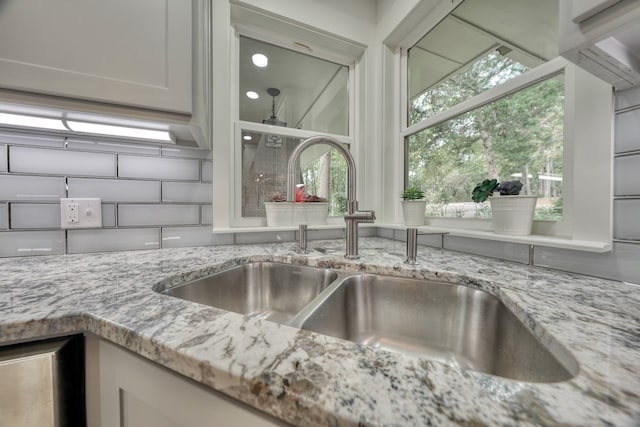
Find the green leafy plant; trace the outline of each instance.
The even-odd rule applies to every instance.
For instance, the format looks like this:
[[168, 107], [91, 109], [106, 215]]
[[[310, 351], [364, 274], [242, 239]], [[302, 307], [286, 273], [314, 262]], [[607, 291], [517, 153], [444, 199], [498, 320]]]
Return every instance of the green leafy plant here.
[[476, 185], [472, 192], [472, 200], [477, 203], [481, 203], [487, 200], [489, 196], [491, 196], [498, 186], [498, 181], [495, 179], [486, 179], [480, 183]]
[[415, 186], [410, 186], [405, 189], [401, 194], [401, 198], [406, 201], [409, 200], [419, 200], [424, 198], [424, 192], [419, 187]]

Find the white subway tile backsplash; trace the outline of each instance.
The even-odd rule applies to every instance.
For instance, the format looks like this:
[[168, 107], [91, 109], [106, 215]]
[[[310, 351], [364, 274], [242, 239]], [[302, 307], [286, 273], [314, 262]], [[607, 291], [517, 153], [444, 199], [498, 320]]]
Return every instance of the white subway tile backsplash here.
[[614, 238], [624, 240], [640, 240], [640, 200], [618, 200], [614, 201]]
[[118, 205], [118, 226], [175, 225], [195, 225], [199, 224], [200, 207], [197, 205], [145, 205], [141, 204], [123, 205]]
[[211, 159], [211, 151], [209, 150], [196, 149], [184, 147], [177, 146], [173, 147], [162, 147], [162, 156], [167, 157], [195, 158], [198, 159]]
[[10, 147], [9, 151], [11, 172], [21, 172], [43, 174], [68, 175], [97, 176], [115, 176], [116, 166], [114, 154], [69, 151], [65, 150], [55, 150], [25, 147]]
[[13, 232], [9, 231], [0, 233], [0, 257], [30, 256], [37, 255], [49, 255], [64, 254], [65, 250], [65, 238], [64, 231], [60, 230], [54, 231], [25, 231]]
[[595, 253], [553, 248], [536, 247], [534, 253], [534, 264], [540, 266], [615, 280], [624, 281], [640, 285], [640, 244], [614, 242], [612, 251], [605, 253]]
[[162, 182], [162, 202], [181, 202], [204, 203], [212, 203], [213, 187], [211, 183], [194, 183], [172, 182]]
[[58, 199], [65, 197], [65, 182], [64, 178], [54, 177], [43, 177], [12, 175], [0, 175], [0, 200], [7, 201], [58, 201]]
[[107, 204], [103, 203], [101, 207], [102, 215], [102, 227], [116, 227], [116, 208], [115, 204]]
[[445, 235], [444, 244], [444, 248], [452, 250], [484, 256], [502, 259], [517, 262], [529, 264], [529, 246], [525, 244], [512, 243], [496, 241], [492, 241], [455, 236]]
[[640, 86], [635, 88], [620, 91], [615, 92], [615, 107], [616, 111], [640, 105]]
[[8, 150], [6, 145], [0, 145], [0, 172], [4, 172], [8, 171]]
[[8, 204], [4, 203], [0, 203], [0, 230], [6, 230], [8, 227]]
[[[344, 238], [344, 228], [340, 227], [334, 228], [325, 228], [319, 229], [308, 226], [307, 235], [308, 240], [338, 239]], [[363, 227], [359, 227], [359, 236], [362, 236]], [[295, 239], [299, 239], [299, 234], [296, 230]]]
[[61, 228], [60, 204], [44, 204], [22, 203], [10, 203], [10, 225], [12, 229], [25, 229], [48, 228]]
[[64, 137], [60, 136], [48, 136], [32, 134], [34, 135], [6, 132], [0, 132], [0, 144], [17, 145], [27, 145], [48, 147], [63, 148], [64, 146]]
[[201, 224], [206, 225], [212, 225], [213, 223], [213, 216], [212, 205], [205, 205], [201, 206]]
[[375, 237], [377, 234], [376, 227], [372, 226], [362, 226], [364, 227], [360, 227], [360, 230], [359, 235], [363, 237]]
[[637, 109], [617, 114], [615, 120], [615, 152], [619, 153], [637, 150], [640, 150], [640, 108]]
[[[439, 235], [418, 235], [418, 244], [438, 248], [443, 248], [443, 239], [447, 236]], [[406, 236], [405, 239], [406, 242]]]
[[202, 172], [202, 181], [211, 182], [213, 179], [213, 162], [211, 161], [202, 161], [202, 166], [201, 164]]
[[286, 242], [295, 241], [295, 231], [270, 231], [268, 232], [252, 232], [236, 233], [236, 243], [241, 244], [266, 243]]
[[151, 155], [160, 156], [160, 147], [156, 145], [148, 145], [125, 142], [119, 142], [97, 141], [85, 139], [81, 139], [69, 138], [67, 141], [67, 148], [91, 151], [118, 153], [125, 153]]
[[395, 238], [394, 237], [394, 229], [390, 228], [382, 227], [378, 227], [376, 236], [391, 239]]
[[165, 158], [122, 155], [118, 155], [118, 177], [135, 178], [162, 179], [183, 180], [197, 181], [200, 179], [199, 160], [193, 159]]
[[228, 244], [233, 244], [234, 238], [233, 233], [217, 234], [212, 233], [212, 227], [162, 227], [162, 247], [164, 248], [219, 245]]
[[[0, 132], [0, 216], [1, 256], [28, 255], [46, 253], [65, 253], [65, 231], [60, 230], [59, 199], [65, 197], [94, 197], [102, 199], [103, 229], [67, 231], [69, 253], [160, 248], [162, 232], [169, 247], [233, 243], [234, 233], [212, 236], [212, 197], [211, 170], [202, 172], [203, 163], [212, 169], [211, 151], [179, 147], [162, 147], [150, 144], [112, 141], [98, 138], [68, 138], [42, 135], [10, 130]], [[57, 229], [54, 231], [38, 230], [47, 228]]]
[[104, 179], [76, 178], [68, 178], [68, 191], [69, 197], [76, 198], [82, 198], [87, 197], [96, 198], [100, 198], [104, 201], [121, 202], [160, 202], [160, 181], [148, 181]]
[[159, 228], [129, 228], [127, 229], [99, 229], [77, 230], [68, 230], [67, 241], [67, 250], [69, 254], [78, 253], [129, 250], [156, 249], [160, 247], [160, 232]]
[[623, 156], [615, 158], [614, 163], [614, 194], [617, 196], [630, 196], [640, 195], [640, 179], [638, 178], [640, 169], [640, 155], [632, 155], [628, 156]]

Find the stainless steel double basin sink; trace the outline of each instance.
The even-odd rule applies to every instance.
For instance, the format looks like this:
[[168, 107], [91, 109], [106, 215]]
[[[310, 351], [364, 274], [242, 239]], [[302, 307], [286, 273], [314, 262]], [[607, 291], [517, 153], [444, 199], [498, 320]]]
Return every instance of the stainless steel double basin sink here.
[[271, 262], [256, 262], [238, 266], [164, 291], [168, 295], [246, 315], [269, 320], [365, 345], [412, 355], [509, 379], [532, 382], [555, 382], [569, 379], [577, 373], [577, 363], [566, 350], [558, 349], [553, 353], [497, 298], [488, 292], [460, 285], [407, 278], [357, 273]]

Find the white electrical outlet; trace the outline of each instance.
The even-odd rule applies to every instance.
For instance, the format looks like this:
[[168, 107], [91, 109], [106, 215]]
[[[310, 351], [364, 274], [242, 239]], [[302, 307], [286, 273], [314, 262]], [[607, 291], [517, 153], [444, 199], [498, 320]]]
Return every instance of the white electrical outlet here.
[[102, 227], [101, 199], [97, 198], [60, 198], [61, 216], [61, 226], [63, 229], [74, 228], [98, 228]]

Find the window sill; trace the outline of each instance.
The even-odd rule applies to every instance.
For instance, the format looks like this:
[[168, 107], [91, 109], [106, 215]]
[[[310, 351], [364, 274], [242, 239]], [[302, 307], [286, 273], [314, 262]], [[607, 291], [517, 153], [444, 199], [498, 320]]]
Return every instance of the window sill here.
[[[279, 231], [298, 231], [299, 229], [298, 225], [284, 226], [268, 226], [265, 225], [261, 226], [248, 226], [224, 228], [213, 228], [213, 233], [243, 233]], [[308, 230], [330, 230], [345, 229], [345, 224], [343, 220], [341, 223], [332, 223], [324, 225], [308, 225]], [[369, 228], [378, 226], [374, 223], [367, 224], [359, 224], [359, 228]]]
[[[599, 253], [604, 253], [612, 250], [612, 242], [607, 242], [576, 240], [554, 236], [533, 235], [521, 236], [497, 234], [491, 231], [429, 226], [418, 226], [419, 232], [430, 233], [440, 233], [447, 232], [450, 236], [471, 238], [505, 242], [557, 248]], [[405, 230], [407, 226], [399, 224], [376, 224], [378, 227]]]

